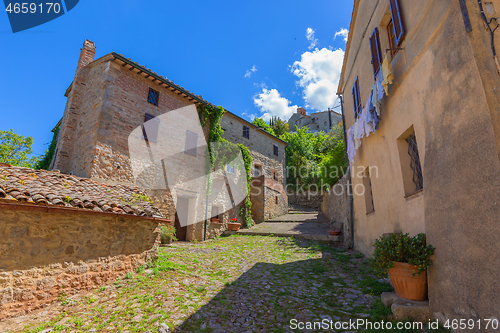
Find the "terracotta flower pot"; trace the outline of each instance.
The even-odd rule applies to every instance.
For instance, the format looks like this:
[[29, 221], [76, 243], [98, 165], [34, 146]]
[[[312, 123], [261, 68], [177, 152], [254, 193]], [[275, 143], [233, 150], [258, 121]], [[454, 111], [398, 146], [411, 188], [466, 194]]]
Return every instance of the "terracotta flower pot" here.
[[211, 222], [216, 223], [220, 223], [220, 219], [214, 218], [213, 219], [212, 217]]
[[334, 236], [336, 235], [340, 235], [340, 231], [338, 230], [330, 230], [328, 231], [330, 235]]
[[228, 230], [233, 231], [238, 231], [240, 229], [241, 223], [228, 222], [227, 225], [228, 226]]
[[413, 272], [417, 270], [416, 266], [407, 263], [395, 262], [394, 267], [389, 269], [388, 273], [396, 293], [400, 297], [411, 300], [422, 301], [427, 299], [427, 279], [426, 270], [419, 275], [413, 277]]

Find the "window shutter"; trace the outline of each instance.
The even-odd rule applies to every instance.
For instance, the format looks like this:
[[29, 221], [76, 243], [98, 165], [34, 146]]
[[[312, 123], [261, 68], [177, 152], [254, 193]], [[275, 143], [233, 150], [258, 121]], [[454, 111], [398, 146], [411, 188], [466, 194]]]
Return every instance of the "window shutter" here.
[[358, 77], [357, 77], [352, 89], [353, 100], [354, 106], [354, 116], [356, 120], [361, 110], [361, 105], [359, 89], [359, 82]]
[[279, 156], [279, 152], [278, 147], [277, 145], [273, 145], [273, 151], [275, 156]]
[[405, 31], [402, 19], [402, 14], [400, 9], [399, 0], [389, 0], [394, 32], [395, 37], [397, 46], [399, 46], [404, 36], [405, 32]]
[[151, 142], [157, 142], [158, 133], [159, 129], [159, 125], [160, 121], [159, 118], [149, 114], [145, 114], [144, 118], [143, 135], [146, 141]]
[[190, 131], [188, 131], [190, 130], [186, 131], [186, 132], [185, 153], [194, 156], [196, 156], [198, 134]]
[[373, 71], [374, 71], [374, 75], [375, 77], [380, 69], [380, 65], [382, 61], [382, 57], [380, 45], [380, 41], [378, 28], [375, 28], [370, 39], [370, 43], [372, 59]]

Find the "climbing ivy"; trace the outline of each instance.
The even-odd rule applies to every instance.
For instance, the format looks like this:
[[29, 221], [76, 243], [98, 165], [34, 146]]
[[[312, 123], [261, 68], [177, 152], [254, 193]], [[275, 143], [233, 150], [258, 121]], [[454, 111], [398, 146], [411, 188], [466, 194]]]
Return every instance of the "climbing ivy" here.
[[48, 170], [54, 156], [57, 142], [57, 135], [59, 131], [59, 126], [57, 126], [54, 131], [53, 137], [48, 149], [45, 151], [45, 155], [35, 164], [34, 168], [38, 170], [39, 169], [41, 169]]
[[[251, 216], [251, 207], [252, 205], [250, 200], [251, 180], [251, 168], [252, 158], [248, 149], [248, 148], [240, 144], [232, 144], [221, 136], [225, 133], [224, 132], [221, 126], [221, 120], [225, 110], [222, 106], [216, 106], [209, 104], [204, 104], [197, 107], [200, 120], [203, 127], [205, 127], [208, 120], [209, 129], [208, 142], [216, 142], [227, 143], [236, 147], [238, 147], [242, 154], [247, 176], [247, 180], [248, 194], [245, 200], [245, 206], [240, 210], [240, 214], [245, 220], [247, 227], [249, 227], [253, 224], [253, 220]], [[221, 156], [217, 156], [217, 152], [213, 152], [209, 143], [208, 147], [210, 160], [210, 164], [207, 163], [208, 175], [214, 168], [214, 161], [217, 160], [219, 165], [225, 165], [225, 161], [220, 161]], [[210, 191], [212, 183], [212, 179], [209, 179], [208, 191]]]

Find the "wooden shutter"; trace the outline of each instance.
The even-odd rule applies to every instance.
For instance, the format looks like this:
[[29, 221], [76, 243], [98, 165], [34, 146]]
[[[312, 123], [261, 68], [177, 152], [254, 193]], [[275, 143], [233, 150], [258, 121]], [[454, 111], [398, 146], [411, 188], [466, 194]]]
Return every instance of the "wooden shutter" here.
[[275, 156], [279, 156], [279, 152], [278, 147], [277, 145], [273, 145], [273, 149], [274, 153]]
[[143, 135], [146, 141], [153, 142], [157, 142], [158, 133], [160, 120], [154, 116], [149, 114], [145, 114], [144, 118]]
[[187, 130], [186, 133], [185, 152], [187, 154], [194, 156], [196, 156], [198, 134]]
[[380, 69], [380, 65], [382, 61], [382, 55], [380, 45], [380, 41], [378, 28], [375, 28], [370, 39], [370, 43], [372, 59], [373, 71], [374, 71], [374, 75], [375, 77]]
[[399, 0], [389, 0], [392, 19], [394, 32], [395, 37], [397, 46], [399, 46], [404, 36], [405, 32], [404, 26], [402, 18], [402, 14], [400, 9]]
[[359, 82], [358, 77], [357, 77], [352, 89], [353, 100], [354, 106], [354, 115], [356, 120], [360, 112], [361, 104], [360, 96], [359, 91]]

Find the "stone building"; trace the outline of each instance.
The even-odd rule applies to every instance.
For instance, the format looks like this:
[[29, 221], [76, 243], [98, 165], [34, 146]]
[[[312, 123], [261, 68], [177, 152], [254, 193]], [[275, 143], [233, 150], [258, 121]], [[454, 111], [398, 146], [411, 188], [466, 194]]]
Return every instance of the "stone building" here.
[[170, 220], [163, 219], [160, 211], [146, 198], [145, 193], [137, 188], [124, 185], [108, 185], [54, 171], [37, 170], [0, 164], [0, 320], [7, 317], [21, 315], [49, 304], [64, 295], [72, 295], [115, 280], [158, 256], [158, 223], [171, 224]]
[[[428, 272], [430, 308], [435, 318], [476, 320], [497, 317], [500, 312], [500, 287], [497, 280], [500, 275], [500, 249], [492, 244], [498, 244], [500, 231], [498, 213], [500, 197], [500, 87], [499, 64], [494, 48], [500, 50], [500, 38], [493, 43], [491, 31], [497, 27], [500, 14], [500, 0], [484, 2], [471, 0], [444, 1], [436, 0], [355, 0], [338, 92], [342, 97], [352, 170], [354, 248], [368, 255], [372, 254], [374, 241], [385, 233], [400, 232], [413, 234], [426, 233], [428, 243], [437, 248]], [[366, 135], [352, 132], [359, 124], [368, 124]], [[363, 116], [368, 114], [372, 120], [365, 122]], [[482, 331], [476, 325], [472, 331]]]
[[[114, 52], [94, 60], [96, 48], [93, 42], [85, 40], [80, 56], [74, 79], [66, 92], [67, 104], [60, 123], [55, 154], [51, 167], [65, 173], [93, 179], [100, 182], [114, 184], [135, 184], [134, 169], [131, 157], [130, 137], [139, 132], [140, 140], [148, 142], [143, 146], [137, 145], [135, 153], [140, 154], [152, 149], [173, 151], [180, 147], [178, 153], [163, 159], [164, 165], [156, 169], [157, 174], [161, 169], [176, 170], [175, 179], [188, 178], [193, 171], [203, 173], [205, 169], [206, 142], [209, 134], [209, 123], [202, 128], [194, 106], [210, 104], [202, 98], [175, 84], [170, 80]], [[239, 209], [233, 209], [228, 213], [221, 215], [215, 210], [225, 211], [227, 207], [210, 207], [206, 210], [192, 208], [203, 206], [206, 199], [205, 193], [195, 193], [189, 188], [176, 190], [164, 184], [149, 193], [165, 216], [175, 221], [179, 239], [193, 240], [220, 234], [224, 231], [229, 218], [240, 216]], [[273, 177], [273, 172], [280, 175], [275, 182], [284, 183], [284, 158], [286, 143], [248, 123], [230, 112], [226, 112], [223, 121], [229, 140], [249, 147], [254, 158], [254, 168], [261, 170], [266, 178]], [[272, 207], [266, 206], [270, 217], [285, 212], [286, 194], [282, 191]], [[179, 212], [189, 221], [205, 221], [206, 212], [222, 218], [221, 224], [208, 222], [206, 234], [204, 223], [190, 223], [186, 226], [179, 222]], [[181, 127], [175, 127], [168, 121], [160, 124], [160, 119], [169, 117]], [[168, 137], [162, 137], [158, 129], [168, 125]]]
[[318, 132], [320, 131], [327, 132], [329, 131], [338, 124], [342, 122], [342, 115], [330, 109], [326, 111], [318, 112], [308, 115], [306, 110], [302, 107], [298, 107], [296, 113], [292, 115], [288, 121], [289, 127], [289, 132], [295, 132], [295, 125], [299, 128], [305, 127], [309, 128], [309, 132]]

